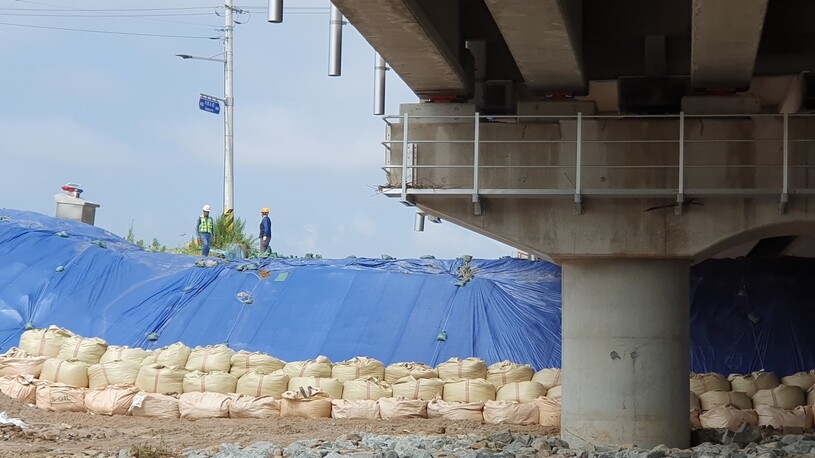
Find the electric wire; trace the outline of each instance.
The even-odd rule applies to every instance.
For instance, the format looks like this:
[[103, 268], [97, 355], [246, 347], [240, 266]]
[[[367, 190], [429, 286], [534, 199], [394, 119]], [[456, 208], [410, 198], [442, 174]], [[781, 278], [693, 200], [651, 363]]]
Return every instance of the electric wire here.
[[108, 31], [102, 30], [83, 29], [73, 28], [58, 27], [42, 26], [26, 24], [20, 24], [1, 22], [0, 25], [16, 27], [54, 30], [91, 33], [121, 35], [140, 36], [151, 37], [168, 38], [197, 39], [218, 40], [222, 37], [191, 36], [185, 35], [156, 34], [129, 32]]

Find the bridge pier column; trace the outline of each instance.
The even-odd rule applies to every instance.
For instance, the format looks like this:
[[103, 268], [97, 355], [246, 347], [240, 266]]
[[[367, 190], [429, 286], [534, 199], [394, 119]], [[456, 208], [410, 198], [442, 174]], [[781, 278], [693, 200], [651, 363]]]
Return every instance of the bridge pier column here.
[[690, 441], [689, 406], [689, 261], [621, 258], [581, 258], [562, 261], [562, 364], [563, 372], [562, 437], [573, 447], [589, 447], [593, 444], [632, 444], [649, 448], [663, 443], [670, 447], [687, 448]]

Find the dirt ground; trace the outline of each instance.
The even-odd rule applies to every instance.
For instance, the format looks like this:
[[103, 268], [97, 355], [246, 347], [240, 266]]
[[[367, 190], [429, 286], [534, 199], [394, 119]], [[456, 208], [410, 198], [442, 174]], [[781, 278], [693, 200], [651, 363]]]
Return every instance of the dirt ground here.
[[318, 419], [314, 420], [288, 417], [264, 419], [210, 419], [194, 421], [179, 419], [162, 419], [122, 416], [97, 416], [86, 413], [60, 413], [44, 411], [0, 394], [0, 412], [5, 412], [8, 417], [21, 419], [29, 425], [25, 433], [12, 426], [0, 426], [0, 457], [101, 457], [118, 456], [118, 451], [136, 445], [162, 446], [177, 453], [188, 447], [217, 449], [222, 443], [235, 443], [244, 446], [260, 441], [266, 441], [285, 446], [302, 439], [318, 439], [333, 440], [346, 434], [366, 432], [384, 435], [488, 434], [509, 429], [515, 431], [557, 435], [557, 431], [539, 426], [518, 426], [496, 425], [470, 421], [453, 421], [437, 419], [423, 419], [391, 421]]

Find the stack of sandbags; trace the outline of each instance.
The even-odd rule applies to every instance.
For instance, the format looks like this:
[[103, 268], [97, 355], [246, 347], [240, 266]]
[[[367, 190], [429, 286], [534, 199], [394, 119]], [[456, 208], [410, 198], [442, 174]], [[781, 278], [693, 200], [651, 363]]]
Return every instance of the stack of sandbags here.
[[180, 416], [185, 419], [194, 420], [209, 418], [227, 418], [229, 415], [229, 409], [232, 398], [226, 394], [211, 392], [188, 392], [180, 395], [178, 404]]
[[183, 367], [175, 366], [164, 366], [160, 364], [149, 364], [141, 367], [136, 379], [136, 386], [143, 391], [154, 393], [183, 393], [183, 385], [184, 377], [187, 372]]
[[411, 376], [417, 379], [428, 378], [439, 378], [438, 371], [427, 364], [415, 362], [399, 362], [391, 364], [385, 368], [385, 376], [384, 380], [389, 383], [393, 383], [396, 381], [408, 376]]
[[391, 386], [393, 397], [402, 397], [408, 400], [423, 400], [427, 401], [443, 395], [444, 383], [440, 378], [416, 378], [412, 376], [407, 376], [393, 382]]
[[495, 363], [489, 366], [486, 375], [486, 380], [492, 383], [498, 388], [509, 383], [520, 382], [526, 382], [531, 381], [535, 373], [534, 369], [531, 366], [518, 364], [507, 360]]
[[34, 356], [23, 350], [16, 347], [12, 347], [4, 354], [0, 356], [0, 376], [30, 375], [33, 377], [39, 377], [44, 363], [49, 358], [46, 356]]
[[232, 375], [227, 372], [221, 371], [203, 372], [195, 370], [185, 374], [183, 378], [182, 385], [183, 393], [200, 392], [206, 392], [226, 394], [235, 393], [238, 380]]
[[531, 402], [538, 398], [547, 394], [547, 390], [539, 382], [531, 381], [523, 381], [519, 382], [514, 382], [506, 384], [498, 388], [495, 399], [499, 401]]
[[408, 418], [427, 418], [427, 407], [428, 401], [417, 399], [406, 399], [400, 396], [399, 397], [383, 398], [379, 399], [378, 403], [380, 411], [380, 417], [385, 420]]
[[382, 381], [376, 377], [369, 377], [362, 379], [347, 380], [343, 385], [342, 399], [349, 400], [377, 400], [384, 397], [391, 397], [393, 393], [390, 384]]
[[[356, 400], [340, 399], [331, 399], [332, 408], [331, 413], [331, 417], [337, 419], [362, 419], [375, 420], [380, 418], [380, 408], [378, 402], [372, 399], [360, 399]], [[371, 377], [375, 379], [376, 377]]]
[[63, 360], [56, 358], [49, 358], [44, 364], [40, 375], [40, 379], [52, 382], [60, 383], [78, 387], [82, 387], [86, 388], [89, 386], [88, 371], [90, 364], [76, 359]]
[[462, 402], [466, 403], [475, 402], [484, 402], [488, 400], [495, 400], [496, 389], [494, 385], [484, 379], [471, 379], [454, 378], [445, 380], [442, 399], [447, 402]]
[[781, 385], [778, 378], [773, 372], [760, 371], [756, 371], [750, 374], [732, 374], [728, 377], [733, 391], [745, 392], [751, 398], [757, 391], [765, 389], [771, 389]]
[[[293, 391], [306, 390], [310, 388], [322, 391], [326, 394], [335, 399], [342, 399], [344, 386], [341, 382], [333, 378], [327, 377], [319, 377], [307, 376], [305, 377], [294, 377], [289, 379], [288, 386], [288, 391]], [[281, 392], [281, 398], [283, 395]]]
[[448, 402], [438, 398], [428, 402], [427, 408], [428, 418], [443, 418], [447, 420], [464, 420], [483, 421], [483, 413], [484, 401], [466, 402]]
[[278, 370], [282, 370], [285, 364], [282, 360], [261, 352], [249, 352], [244, 349], [234, 353], [231, 359], [231, 366], [229, 372], [234, 376], [240, 379], [245, 374], [253, 370], [261, 370], [268, 374], [270, 374]]
[[690, 373], [690, 391], [699, 396], [709, 391], [731, 391], [731, 384], [723, 375], [716, 373]]
[[732, 406], [741, 409], [752, 409], [753, 405], [752, 400], [743, 392], [733, 391], [729, 392], [725, 391], [708, 391], [699, 396], [700, 405], [702, 410], [707, 411], [722, 406]]
[[806, 397], [804, 392], [797, 386], [779, 385], [771, 389], [763, 389], [758, 391], [754, 394], [752, 399], [754, 406], [767, 406], [778, 407], [783, 409], [790, 410], [806, 404]]
[[297, 361], [286, 363], [283, 369], [290, 379], [297, 377], [308, 377], [331, 378], [332, 362], [326, 357], [320, 354], [315, 360]]
[[561, 400], [542, 396], [535, 399], [534, 403], [537, 407], [539, 411], [539, 423], [543, 426], [555, 428], [560, 428], [561, 424]]
[[383, 363], [375, 359], [364, 357], [354, 357], [352, 359], [334, 364], [331, 371], [331, 377], [343, 383], [347, 381], [362, 378], [374, 377], [380, 380], [384, 380], [384, 375], [385, 369]]
[[49, 358], [55, 358], [60, 350], [63, 339], [74, 335], [71, 331], [52, 325], [45, 329], [33, 329], [25, 331], [21, 336], [19, 344], [19, 348], [33, 356], [45, 356]]
[[438, 365], [437, 369], [439, 376], [442, 380], [455, 379], [485, 379], [487, 372], [487, 365], [482, 359], [475, 357], [469, 357], [464, 359], [453, 357], [447, 361]]
[[112, 385], [100, 388], [86, 390], [84, 401], [86, 410], [90, 413], [98, 415], [131, 415], [130, 408], [137, 393], [139, 393], [139, 389], [132, 385]]
[[806, 393], [815, 383], [815, 370], [811, 370], [807, 372], [800, 372], [790, 375], [786, 376], [781, 379], [781, 384], [789, 386], [796, 386], [800, 388]]
[[86, 412], [85, 397], [88, 389], [61, 383], [42, 383], [37, 386], [36, 395], [36, 403], [37, 407], [44, 410], [62, 412]]
[[718, 406], [699, 415], [700, 422], [703, 428], [724, 429], [728, 429], [732, 431], [737, 431], [745, 424], [752, 426], [758, 426], [758, 416], [755, 410], [749, 409], [740, 409], [730, 406]]
[[[281, 369], [269, 372], [267, 369], [259, 368], [255, 368], [243, 374], [238, 380], [236, 389], [236, 393], [258, 397], [263, 396], [269, 396], [279, 400], [282, 393], [288, 390], [289, 378]], [[233, 374], [230, 370], [230, 374]]]
[[483, 412], [484, 421], [488, 423], [499, 424], [530, 425], [539, 424], [539, 410], [536, 404], [532, 402], [524, 403], [513, 401], [491, 401], [489, 400], [484, 403]]
[[[792, 409], [788, 409], [761, 404], [757, 406], [755, 410], [758, 416], [758, 425], [772, 427], [776, 429], [791, 428], [798, 428], [806, 430], [812, 429], [813, 425], [813, 413], [810, 408], [803, 406], [799, 406]], [[799, 389], [799, 387], [793, 387]]]
[[553, 388], [561, 385], [561, 369], [557, 368], [545, 368], [536, 372], [533, 376], [531, 380], [540, 383], [547, 391]]
[[215, 346], [196, 347], [191, 351], [184, 368], [191, 372], [196, 371], [204, 373], [213, 372], [223, 372], [228, 373], [231, 369], [231, 362], [234, 352], [225, 345], [213, 345]]
[[157, 364], [163, 366], [185, 368], [187, 362], [192, 350], [181, 342], [176, 342], [176, 343], [166, 346], [154, 351], [144, 359], [142, 365], [150, 365]]
[[133, 397], [131, 408], [131, 412], [132, 416], [158, 418], [180, 418], [178, 395], [169, 395], [165, 394], [140, 391]]
[[281, 401], [281, 417], [300, 417], [312, 419], [319, 418], [327, 418], [331, 416], [332, 404], [331, 405], [332, 396], [323, 391], [308, 389], [289, 391], [283, 393]]
[[99, 363], [106, 363], [116, 361], [126, 361], [134, 364], [139, 367], [144, 363], [145, 359], [152, 355], [153, 352], [136, 347], [136, 348], [125, 346], [110, 345], [100, 359]]
[[239, 394], [237, 395], [232, 395], [232, 399], [229, 405], [229, 418], [267, 418], [280, 416], [280, 401], [270, 396], [251, 396]]
[[113, 360], [93, 365], [88, 368], [88, 372], [89, 388], [93, 389], [100, 388], [111, 385], [134, 385], [141, 367], [130, 360]]

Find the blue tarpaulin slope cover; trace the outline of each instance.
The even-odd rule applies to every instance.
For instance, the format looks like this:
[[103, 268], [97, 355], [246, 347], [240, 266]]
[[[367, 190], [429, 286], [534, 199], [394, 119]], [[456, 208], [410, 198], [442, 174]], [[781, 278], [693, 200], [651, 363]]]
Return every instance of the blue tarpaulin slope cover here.
[[[203, 257], [146, 251], [102, 229], [81, 223], [24, 211], [0, 210], [0, 347], [3, 351], [16, 344], [26, 325], [42, 328], [53, 324], [87, 337], [102, 337], [110, 344], [157, 348], [180, 341], [189, 346], [227, 343], [235, 350], [263, 351], [286, 361], [306, 360], [322, 354], [337, 362], [357, 356], [369, 356], [388, 364], [401, 361], [423, 362], [434, 366], [452, 357], [477, 356], [490, 363], [507, 359], [539, 368], [560, 366], [560, 269], [553, 264], [513, 259], [489, 260], [401, 260], [349, 259], [337, 260], [273, 259], [242, 261], [218, 261], [214, 266], [197, 266]], [[460, 287], [460, 267], [467, 265], [473, 270], [473, 278]], [[444, 330], [447, 340], [436, 338]]]

